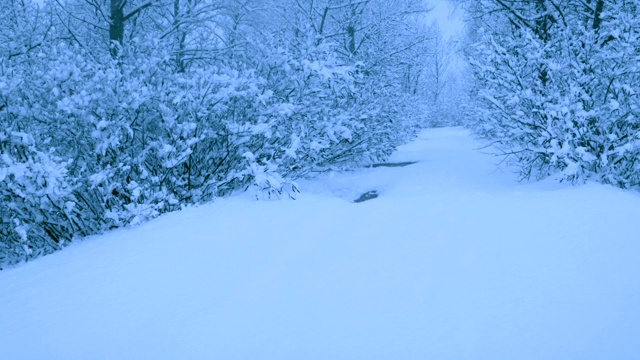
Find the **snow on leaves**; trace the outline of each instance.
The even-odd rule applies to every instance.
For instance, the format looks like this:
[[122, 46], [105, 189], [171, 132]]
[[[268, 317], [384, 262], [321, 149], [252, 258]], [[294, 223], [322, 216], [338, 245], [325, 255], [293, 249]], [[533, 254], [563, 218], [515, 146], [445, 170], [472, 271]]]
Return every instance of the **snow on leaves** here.
[[[254, 189], [258, 198], [296, 193], [295, 180], [319, 172], [344, 169], [385, 159], [398, 144], [413, 135], [417, 123], [408, 117], [412, 96], [400, 89], [405, 67], [391, 55], [406, 57], [407, 44], [421, 44], [408, 26], [394, 27], [392, 44], [371, 32], [380, 26], [373, 14], [386, 14], [386, 27], [418, 11], [413, 0], [398, 1], [392, 13], [386, 11], [387, 2], [353, 2], [332, 10], [322, 29], [314, 28], [306, 17], [319, 15], [281, 1], [255, 9], [223, 1], [220, 7], [203, 2], [175, 2], [170, 6], [154, 3], [126, 21], [123, 40], [114, 54], [107, 43], [109, 25], [99, 4], [72, 0], [42, 8], [28, 2], [1, 3], [0, 10], [17, 15], [0, 19], [0, 38], [10, 46], [0, 48], [0, 238], [0, 268], [58, 250], [75, 238], [141, 222], [189, 204], [205, 202], [237, 190]], [[351, 32], [349, 36], [360, 40], [361, 54], [353, 46], [345, 54], [343, 40], [326, 36], [329, 30], [338, 32], [355, 20], [346, 11], [359, 10], [362, 33]], [[134, 0], [124, 12], [137, 10]]]
[[[483, 30], [478, 33], [480, 40], [475, 48], [472, 64], [481, 101], [478, 121], [474, 125], [479, 135], [492, 140], [501, 153], [518, 166], [523, 177], [537, 177], [556, 176], [561, 180], [579, 182], [594, 179], [626, 188], [640, 186], [640, 176], [638, 139], [640, 133], [638, 89], [640, 78], [638, 67], [640, 39], [637, 29], [640, 24], [637, 2], [620, 3], [606, 2], [603, 12], [597, 14], [579, 5], [572, 7], [567, 2], [554, 6], [546, 1], [509, 7], [503, 2], [488, 0], [483, 2], [486, 9], [497, 9], [491, 15], [509, 19], [510, 23]], [[524, 19], [539, 19], [534, 25]], [[517, 14], [529, 14], [519, 18]]]

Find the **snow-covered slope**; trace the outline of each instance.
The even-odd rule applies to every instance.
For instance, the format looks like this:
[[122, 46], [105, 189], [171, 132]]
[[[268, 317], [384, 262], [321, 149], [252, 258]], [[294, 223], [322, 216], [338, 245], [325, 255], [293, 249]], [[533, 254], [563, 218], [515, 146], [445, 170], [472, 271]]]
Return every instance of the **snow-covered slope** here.
[[[392, 161], [419, 161], [413, 165], [395, 168], [379, 167], [300, 183], [303, 192], [297, 200], [255, 201], [248, 195], [239, 195], [204, 206], [166, 215], [142, 226], [93, 237], [58, 253], [0, 273], [0, 359], [33, 359], [261, 359], [636, 359], [640, 357], [640, 199], [637, 193], [594, 184], [576, 187], [548, 182], [520, 184], [512, 175], [495, 170], [494, 158], [474, 150], [477, 146], [460, 127], [424, 131], [418, 140], [399, 149]], [[358, 204], [350, 202], [368, 190], [378, 190], [379, 198]]]

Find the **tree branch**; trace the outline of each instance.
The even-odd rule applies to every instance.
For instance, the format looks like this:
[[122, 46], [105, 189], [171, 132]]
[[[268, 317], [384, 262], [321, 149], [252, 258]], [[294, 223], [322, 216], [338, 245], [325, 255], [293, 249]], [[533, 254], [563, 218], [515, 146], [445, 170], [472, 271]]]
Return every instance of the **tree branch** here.
[[139, 6], [139, 7], [132, 11], [128, 14], [123, 17], [123, 21], [126, 21], [132, 17], [136, 15], [140, 12], [146, 8], [150, 7], [153, 3], [153, 1], [147, 1], [147, 2]]

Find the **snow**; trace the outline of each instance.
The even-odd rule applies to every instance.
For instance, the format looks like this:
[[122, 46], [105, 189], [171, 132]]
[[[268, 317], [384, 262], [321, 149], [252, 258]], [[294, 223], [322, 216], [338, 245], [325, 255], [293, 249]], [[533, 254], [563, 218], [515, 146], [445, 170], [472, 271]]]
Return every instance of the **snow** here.
[[[0, 273], [0, 358], [5, 359], [395, 359], [636, 359], [640, 354], [640, 223], [640, 197], [635, 193], [593, 183], [578, 187], [550, 182], [518, 183], [512, 174], [495, 169], [496, 158], [482, 153], [464, 128], [443, 128], [423, 131], [417, 140], [400, 148], [391, 161], [418, 161], [411, 166], [369, 168], [345, 174], [336, 174], [298, 183], [302, 191], [297, 200], [254, 201], [248, 192], [168, 215], [139, 226], [89, 238], [54, 254]], [[362, 193], [376, 189], [380, 197], [357, 205], [351, 202]]]

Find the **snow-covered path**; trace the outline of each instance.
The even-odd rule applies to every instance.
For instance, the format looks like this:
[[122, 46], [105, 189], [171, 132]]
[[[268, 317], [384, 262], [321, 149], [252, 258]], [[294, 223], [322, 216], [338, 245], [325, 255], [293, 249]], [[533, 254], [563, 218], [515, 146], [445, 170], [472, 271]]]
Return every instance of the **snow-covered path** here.
[[[417, 141], [402, 147], [391, 160], [419, 162], [403, 168], [374, 168], [300, 183], [303, 193], [296, 201], [258, 201], [244, 194], [165, 216], [144, 225], [91, 238], [58, 253], [0, 273], [0, 359], [133, 359], [293, 359], [640, 359], [640, 196], [636, 193], [594, 184], [576, 187], [548, 182], [519, 184], [511, 174], [495, 171], [494, 158], [473, 150], [477, 145], [462, 128], [425, 130]], [[359, 204], [351, 203], [360, 193], [378, 189], [379, 198]]]

